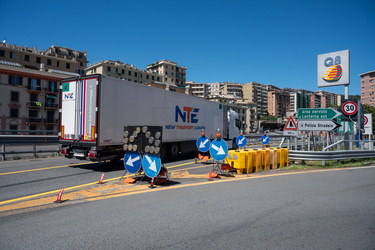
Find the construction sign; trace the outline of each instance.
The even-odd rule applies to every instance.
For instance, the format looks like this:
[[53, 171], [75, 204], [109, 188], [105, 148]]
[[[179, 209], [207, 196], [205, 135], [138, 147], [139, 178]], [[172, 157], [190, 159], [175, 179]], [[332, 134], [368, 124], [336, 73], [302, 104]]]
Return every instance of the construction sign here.
[[284, 130], [291, 130], [296, 131], [298, 128], [296, 123], [293, 117], [291, 116], [290, 116], [285, 126], [284, 125]]

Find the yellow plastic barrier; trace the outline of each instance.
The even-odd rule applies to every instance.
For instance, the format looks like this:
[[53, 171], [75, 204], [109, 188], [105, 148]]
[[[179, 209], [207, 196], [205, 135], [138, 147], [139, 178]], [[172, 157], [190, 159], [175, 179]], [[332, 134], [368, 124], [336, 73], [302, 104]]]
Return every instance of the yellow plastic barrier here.
[[289, 160], [288, 149], [286, 148], [282, 148], [280, 149], [281, 155], [280, 166], [285, 167], [287, 167], [289, 162]]
[[254, 151], [251, 149], [244, 149], [239, 151], [244, 154], [245, 154], [245, 167], [242, 172], [243, 173], [250, 173], [254, 172], [253, 159]]
[[246, 152], [233, 150], [229, 150], [228, 153], [226, 160], [232, 167], [236, 169], [238, 174], [242, 174], [244, 170], [245, 168], [246, 170]]
[[278, 151], [272, 148], [269, 149], [270, 153], [270, 168], [273, 169], [277, 169], [278, 167]]
[[252, 150], [244, 150], [247, 154], [247, 160], [246, 169], [246, 173], [251, 173], [255, 171], [254, 157], [255, 153], [254, 153], [255, 151], [251, 149]]
[[253, 163], [255, 167], [255, 170], [256, 172], [261, 171], [263, 170], [262, 165], [262, 154], [261, 150], [254, 149], [254, 158]]
[[277, 153], [276, 152], [277, 156], [277, 163], [276, 165], [278, 169], [280, 167], [283, 166], [282, 161], [282, 155], [281, 148], [277, 148], [273, 147], [269, 149], [274, 149]]
[[270, 168], [270, 151], [268, 149], [264, 149], [259, 151], [263, 152], [262, 153], [262, 165], [264, 170], [269, 170]]

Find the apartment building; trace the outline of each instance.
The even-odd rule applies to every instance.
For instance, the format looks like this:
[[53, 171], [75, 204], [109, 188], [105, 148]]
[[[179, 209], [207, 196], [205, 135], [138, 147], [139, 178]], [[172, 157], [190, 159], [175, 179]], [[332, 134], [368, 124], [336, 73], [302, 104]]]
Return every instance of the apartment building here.
[[250, 103], [255, 103], [256, 105], [257, 115], [257, 119], [268, 116], [267, 105], [268, 100], [267, 89], [267, 85], [262, 84], [255, 82], [251, 82], [243, 84], [242, 83], [243, 98], [248, 99]]
[[221, 91], [224, 84], [222, 83], [216, 82], [214, 83], [206, 83], [206, 90], [207, 96], [211, 98], [218, 97], [222, 94], [222, 91]]
[[[59, 114], [58, 109], [59, 105], [58, 98], [58, 92], [60, 80], [65, 78], [80, 75], [71, 73], [55, 73], [25, 68], [21, 65], [0, 60], [0, 130], [9, 130], [19, 131], [18, 134], [22, 133], [21, 130], [37, 131], [44, 130], [51, 131], [52, 134], [56, 134], [58, 129], [58, 120]], [[5, 131], [0, 133], [3, 134], [9, 134]], [[15, 134], [18, 132], [12, 132]]]
[[47, 49], [48, 50], [42, 51], [37, 50], [39, 49], [3, 43], [0, 43], [0, 60], [6, 61], [19, 64], [23, 67], [29, 69], [45, 71], [55, 73], [63, 72], [68, 72], [81, 75], [84, 75], [84, 70], [88, 64], [86, 51], [82, 52], [59, 46], [52, 46]]
[[274, 116], [278, 118], [282, 118], [286, 116], [286, 113], [290, 111], [290, 93], [277, 87], [273, 85], [267, 85], [267, 101], [268, 99], [267, 108], [268, 114]]
[[191, 91], [191, 95], [202, 98], [207, 98], [208, 96], [206, 91], [207, 87], [207, 84], [203, 83], [196, 83], [193, 81], [187, 81], [186, 84], [186, 88], [190, 90]]
[[54, 133], [58, 130], [58, 92], [60, 80], [66, 78], [74, 76], [79, 76], [84, 73], [84, 68], [87, 63], [86, 56], [86, 52], [81, 52], [58, 46], [53, 46], [45, 51], [40, 51], [36, 49], [3, 43], [0, 46], [0, 130], [6, 130], [0, 133], [7, 134], [10, 129], [14, 133], [23, 133], [22, 130], [33, 131], [36, 133], [41, 130]]
[[184, 88], [186, 84], [186, 70], [187, 70], [185, 66], [178, 66], [177, 63], [172, 61], [163, 59], [163, 60], [158, 61], [151, 64], [147, 66], [147, 71], [157, 74], [161, 76], [161, 82], [163, 83], [170, 84], [174, 84], [178, 86], [178, 87], [182, 87]]
[[140, 69], [132, 65], [118, 61], [105, 60], [97, 62], [89, 66], [85, 69], [85, 75], [94, 74], [100, 74], [139, 83], [161, 82], [163, 77], [157, 73]]
[[340, 107], [342, 99], [343, 99], [341, 94], [331, 93], [331, 92], [319, 90], [320, 91], [315, 92], [315, 94], [326, 97], [325, 98], [325, 103], [321, 103], [326, 107]]
[[375, 82], [375, 71], [371, 71], [358, 75], [360, 76], [360, 80], [361, 92], [360, 91], [361, 100], [362, 104], [367, 104], [373, 106], [375, 105], [375, 86], [374, 88]]

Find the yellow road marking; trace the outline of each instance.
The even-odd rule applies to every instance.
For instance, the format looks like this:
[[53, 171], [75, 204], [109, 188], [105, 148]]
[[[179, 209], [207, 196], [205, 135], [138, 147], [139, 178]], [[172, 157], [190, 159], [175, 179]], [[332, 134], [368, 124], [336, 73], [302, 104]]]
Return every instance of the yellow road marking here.
[[[60, 191], [59, 188], [58, 190], [54, 190], [46, 192], [36, 194], [22, 197], [8, 200], [2, 201], [1, 200], [0, 205], [4, 205], [3, 204], [15, 202], [27, 199], [38, 197], [46, 195], [55, 193]], [[99, 183], [97, 182], [90, 182], [92, 183], [88, 183], [80, 185], [64, 188], [64, 190], [70, 190], [88, 186], [93, 185]], [[167, 168], [174, 168], [187, 165], [194, 163], [195, 162], [187, 162], [189, 163], [185, 163], [169, 167]], [[106, 181], [106, 182], [115, 180], [120, 178], [122, 177], [116, 177], [114, 178], [104, 180]], [[58, 166], [60, 167], [64, 167], [71, 166], [73, 165], [68, 165], [64, 166]], [[134, 174], [130, 175], [126, 175], [125, 177], [132, 176], [134, 176]], [[202, 166], [197, 166], [199, 167], [195, 167], [193, 168], [198, 168]], [[53, 168], [59, 168], [57, 167], [50, 167]], [[86, 164], [91, 164], [89, 163], [83, 163]], [[80, 164], [76, 164], [74, 165], [78, 165]], [[50, 168], [45, 168], [48, 169]]]
[[4, 173], [0, 173], [0, 176], [4, 175], [15, 174], [28, 172], [39, 171], [53, 169], [67, 167], [81, 165], [93, 164], [97, 164], [98, 163], [89, 162], [87, 163], [82, 163], [66, 165], [58, 166], [43, 168], [34, 169], [26, 170], [17, 171]]

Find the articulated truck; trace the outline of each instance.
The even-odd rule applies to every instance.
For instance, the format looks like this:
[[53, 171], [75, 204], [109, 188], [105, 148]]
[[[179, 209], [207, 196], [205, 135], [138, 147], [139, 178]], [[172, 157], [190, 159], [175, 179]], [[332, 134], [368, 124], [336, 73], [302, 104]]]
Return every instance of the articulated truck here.
[[239, 130], [236, 126], [237, 113], [223, 104], [188, 95], [107, 76], [96, 74], [66, 79], [61, 80], [60, 95], [60, 118], [59, 145], [62, 153], [67, 157], [94, 161], [117, 160], [124, 156], [124, 126], [157, 126], [162, 127], [162, 142], [160, 146], [160, 156], [163, 160], [167, 157], [175, 158], [181, 153], [191, 151], [197, 151], [196, 142], [203, 129], [207, 137], [214, 139], [218, 128], [221, 132], [222, 138], [228, 141], [229, 148], [234, 138], [239, 135]]

